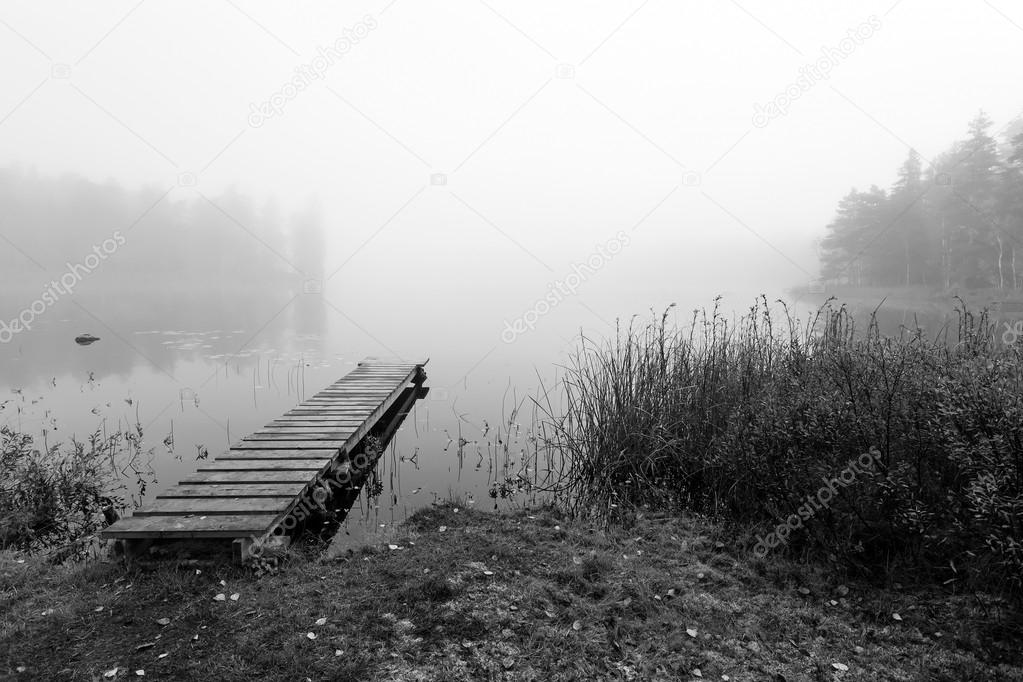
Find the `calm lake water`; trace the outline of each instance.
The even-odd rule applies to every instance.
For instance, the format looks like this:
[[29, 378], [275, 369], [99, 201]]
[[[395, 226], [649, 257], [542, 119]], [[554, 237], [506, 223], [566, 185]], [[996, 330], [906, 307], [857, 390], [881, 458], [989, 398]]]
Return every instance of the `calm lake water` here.
[[[184, 291], [83, 293], [56, 303], [7, 344], [0, 344], [2, 423], [35, 436], [39, 445], [85, 439], [89, 433], [142, 425], [146, 455], [134, 463], [151, 481], [145, 500], [197, 468], [197, 454], [205, 448], [211, 457], [350, 371], [366, 356], [398, 356], [407, 361], [427, 357], [429, 395], [415, 406], [378, 466], [383, 493], [374, 499], [363, 494], [335, 541], [339, 545], [387, 537], [393, 527], [416, 509], [438, 499], [457, 497], [481, 509], [534, 503], [534, 493], [492, 498], [488, 493], [494, 485], [520, 476], [535, 480], [546, 472], [530, 459], [535, 411], [529, 396], [539, 395], [541, 383], [551, 388], [580, 330], [596, 338], [614, 333], [613, 322], [586, 306], [568, 302], [536, 320], [534, 328], [512, 338], [504, 325], [480, 330], [473, 327], [474, 311], [468, 309], [440, 318], [415, 317], [408, 310], [356, 320], [318, 292], [239, 292], [216, 295]], [[3, 296], [3, 318], [9, 320], [32, 299], [29, 292]], [[651, 314], [645, 302], [622, 297], [604, 308], [638, 311], [642, 320]], [[693, 307], [712, 301], [678, 301], [679, 324], [685, 324]], [[89, 346], [78, 346], [73, 339], [84, 332], [101, 338]], [[737, 309], [749, 306], [753, 293], [732, 299]], [[510, 306], [502, 318], [511, 322], [523, 311]], [[400, 347], [383, 343], [381, 338], [400, 339]]]

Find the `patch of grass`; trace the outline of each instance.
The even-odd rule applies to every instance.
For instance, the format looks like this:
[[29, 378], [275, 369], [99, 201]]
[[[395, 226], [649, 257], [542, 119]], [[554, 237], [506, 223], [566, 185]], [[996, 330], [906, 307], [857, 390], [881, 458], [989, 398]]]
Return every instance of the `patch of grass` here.
[[[878, 588], [779, 556], [756, 560], [726, 538], [720, 526], [694, 517], [639, 519], [629, 528], [603, 531], [577, 520], [548, 524], [532, 512], [492, 514], [442, 506], [416, 513], [393, 544], [336, 558], [308, 553], [291, 554], [277, 574], [258, 577], [250, 570], [221, 564], [203, 568], [169, 563], [126, 571], [114, 563], [52, 567], [30, 558], [19, 564], [11, 554], [0, 557], [0, 675], [20, 679], [92, 679], [117, 666], [116, 679], [134, 679], [134, 670], [146, 670], [146, 679], [289, 680], [666, 680], [689, 679], [698, 667], [704, 679], [760, 680], [773, 678], [839, 680], [1023, 680], [1019, 653], [1023, 636], [1008, 604], [992, 596], [903, 587]], [[216, 594], [239, 594], [239, 600], [214, 601]]]

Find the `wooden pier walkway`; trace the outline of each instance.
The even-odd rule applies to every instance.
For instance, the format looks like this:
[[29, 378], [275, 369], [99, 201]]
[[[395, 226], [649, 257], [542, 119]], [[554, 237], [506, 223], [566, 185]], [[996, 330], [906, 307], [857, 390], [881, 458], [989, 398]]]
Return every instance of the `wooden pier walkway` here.
[[351, 459], [368, 435], [377, 435], [385, 444], [419, 396], [424, 393], [425, 362], [395, 363], [367, 359], [349, 374], [229, 448], [227, 452], [200, 464], [197, 472], [155, 497], [152, 502], [101, 531], [102, 538], [119, 540], [128, 558], [139, 555], [157, 540], [204, 539], [234, 540], [236, 558], [244, 560], [253, 544], [261, 546], [288, 527], [287, 521], [306, 514], [296, 511], [318, 488], [329, 492], [331, 480], [352, 471]]

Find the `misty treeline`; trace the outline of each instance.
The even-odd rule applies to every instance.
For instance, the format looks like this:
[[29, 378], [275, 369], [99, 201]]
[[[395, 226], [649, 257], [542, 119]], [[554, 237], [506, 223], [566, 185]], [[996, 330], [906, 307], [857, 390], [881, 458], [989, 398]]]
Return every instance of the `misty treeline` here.
[[827, 283], [857, 286], [923, 286], [934, 289], [949, 289], [953, 287], [1015, 289], [1023, 288], [1023, 118], [1016, 119], [999, 131], [993, 130], [993, 121], [982, 111], [969, 123], [967, 137], [952, 144], [946, 151], [927, 162], [912, 149], [889, 190], [874, 185], [864, 192], [854, 189], [842, 199], [821, 243], [822, 277]]
[[98, 183], [73, 174], [51, 177], [19, 167], [0, 168], [0, 266], [6, 273], [22, 273], [22, 283], [29, 288], [77, 267], [82, 289], [112, 286], [125, 290], [142, 289], [174, 290], [210, 286], [231, 290], [289, 286], [301, 290], [304, 280], [322, 276], [324, 233], [322, 215], [313, 201], [296, 212], [286, 212], [272, 202], [259, 203], [233, 190], [215, 194], [191, 187], [147, 187], [131, 190], [113, 182]]

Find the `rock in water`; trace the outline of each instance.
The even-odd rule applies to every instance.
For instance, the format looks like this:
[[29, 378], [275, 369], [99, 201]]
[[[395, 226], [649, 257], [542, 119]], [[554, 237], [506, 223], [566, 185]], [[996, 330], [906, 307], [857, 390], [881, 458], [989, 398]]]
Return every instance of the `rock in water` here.
[[75, 342], [80, 345], [89, 345], [99, 340], [99, 337], [94, 336], [91, 334], [83, 334], [75, 337]]

